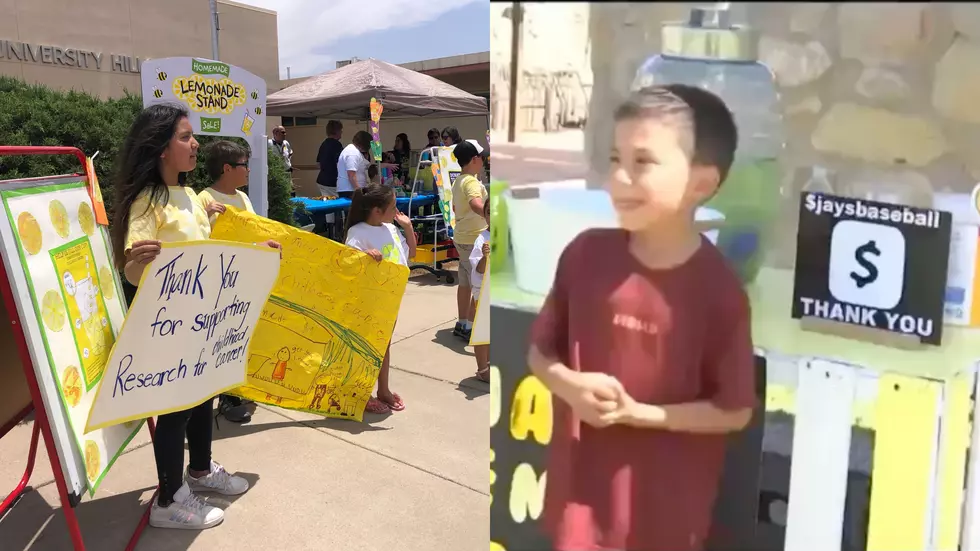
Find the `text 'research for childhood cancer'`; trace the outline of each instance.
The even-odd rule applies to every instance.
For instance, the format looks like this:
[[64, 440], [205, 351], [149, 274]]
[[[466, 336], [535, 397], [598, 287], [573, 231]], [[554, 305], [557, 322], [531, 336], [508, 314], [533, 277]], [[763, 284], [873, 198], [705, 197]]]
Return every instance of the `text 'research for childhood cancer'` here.
[[255, 326], [279, 273], [279, 252], [268, 248], [226, 242], [202, 241], [164, 246], [160, 254], [146, 270], [140, 287], [109, 360], [85, 432], [131, 420], [185, 409], [245, 382], [249, 346]]

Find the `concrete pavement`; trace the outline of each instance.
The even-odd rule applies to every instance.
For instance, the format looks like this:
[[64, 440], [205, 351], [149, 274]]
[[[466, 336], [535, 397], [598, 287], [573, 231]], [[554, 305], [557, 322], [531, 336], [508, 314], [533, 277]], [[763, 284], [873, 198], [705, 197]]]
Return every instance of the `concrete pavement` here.
[[513, 186], [529, 185], [542, 182], [557, 181], [586, 178], [589, 172], [583, 149], [583, 133], [578, 130], [568, 130], [555, 133], [526, 133], [518, 135], [516, 141], [512, 143], [505, 142], [506, 133], [499, 133], [492, 136], [491, 147], [491, 172], [493, 178], [506, 181]]
[[[230, 470], [247, 478], [254, 486], [245, 494], [234, 498], [214, 497], [210, 499], [227, 510], [224, 523], [203, 532], [146, 528], [136, 550], [143, 551], [209, 550], [214, 551], [341, 549], [347, 551], [394, 549], [401, 551], [464, 551], [485, 549], [489, 538], [488, 418], [489, 386], [472, 378], [476, 368], [471, 349], [451, 336], [455, 310], [455, 288], [434, 282], [432, 275], [413, 276], [405, 296], [393, 339], [391, 386], [406, 402], [406, 410], [385, 416], [367, 415], [364, 423], [325, 419], [314, 415], [262, 405], [255, 410], [252, 422], [243, 426], [222, 421], [214, 436], [213, 456]], [[88, 550], [99, 551], [123, 550], [157, 482], [148, 431], [142, 430], [107, 475], [94, 500], [86, 498], [76, 509]], [[42, 443], [30, 491], [0, 523], [0, 549], [58, 551], [71, 549], [50, 467]], [[31, 429], [29, 422], [17, 427], [0, 442], [0, 497], [10, 490], [23, 473]]]

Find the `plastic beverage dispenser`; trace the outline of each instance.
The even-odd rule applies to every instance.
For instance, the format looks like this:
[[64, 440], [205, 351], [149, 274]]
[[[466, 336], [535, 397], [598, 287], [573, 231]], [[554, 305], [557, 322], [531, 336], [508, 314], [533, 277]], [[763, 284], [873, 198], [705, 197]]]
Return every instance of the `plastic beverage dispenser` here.
[[779, 206], [780, 171], [777, 159], [784, 144], [778, 94], [771, 71], [757, 60], [758, 34], [747, 26], [731, 25], [727, 2], [711, 7], [693, 8], [687, 22], [665, 23], [662, 29], [662, 53], [646, 60], [638, 70], [632, 88], [636, 90], [647, 86], [665, 84], [686, 84], [707, 89], [722, 98], [732, 112], [738, 128], [739, 141], [734, 164], [719, 191], [705, 206], [723, 214], [717, 245], [737, 270], [743, 281], [748, 283], [754, 280], [762, 263]]

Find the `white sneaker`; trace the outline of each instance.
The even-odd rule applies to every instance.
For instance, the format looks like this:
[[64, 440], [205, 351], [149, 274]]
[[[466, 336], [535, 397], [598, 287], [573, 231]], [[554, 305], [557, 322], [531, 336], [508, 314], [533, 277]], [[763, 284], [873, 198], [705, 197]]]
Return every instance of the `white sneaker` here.
[[168, 507], [161, 507], [155, 498], [151, 508], [149, 522], [150, 526], [161, 528], [168, 528], [194, 530], [202, 530], [216, 525], [222, 522], [224, 514], [222, 510], [208, 505], [205, 500], [193, 494], [185, 482], [174, 496], [174, 500]]
[[249, 485], [248, 481], [241, 477], [231, 475], [219, 464], [212, 460], [210, 466], [210, 474], [197, 478], [193, 477], [187, 471], [185, 474], [185, 481], [192, 490], [202, 492], [216, 492], [225, 495], [239, 495], [244, 493], [249, 489]]

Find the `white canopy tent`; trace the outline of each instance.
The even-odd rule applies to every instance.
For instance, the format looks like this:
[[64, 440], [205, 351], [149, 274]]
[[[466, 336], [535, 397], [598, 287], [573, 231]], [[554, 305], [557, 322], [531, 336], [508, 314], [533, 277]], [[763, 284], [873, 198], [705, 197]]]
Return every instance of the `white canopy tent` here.
[[370, 120], [370, 98], [375, 97], [385, 105], [382, 120], [388, 119], [432, 116], [436, 117], [489, 116], [488, 102], [482, 97], [476, 96], [430, 76], [374, 59], [366, 59], [313, 77], [267, 96], [267, 111], [270, 116], [323, 117], [343, 119]]

